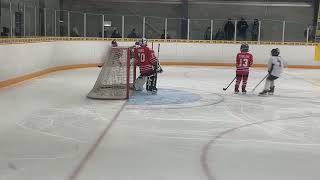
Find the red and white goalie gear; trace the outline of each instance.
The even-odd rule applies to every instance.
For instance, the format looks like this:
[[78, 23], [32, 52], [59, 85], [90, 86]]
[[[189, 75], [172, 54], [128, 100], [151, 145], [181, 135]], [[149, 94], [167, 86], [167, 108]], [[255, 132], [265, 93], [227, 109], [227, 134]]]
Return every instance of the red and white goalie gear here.
[[145, 84], [147, 81], [147, 76], [139, 76], [136, 80], [134, 86], [135, 90], [138, 91], [143, 91], [143, 88]]
[[158, 64], [158, 60], [153, 50], [147, 47], [141, 47], [136, 49], [135, 50], [135, 61], [140, 70], [140, 74], [143, 76], [148, 76], [156, 72], [156, 69], [153, 67], [156, 67]]

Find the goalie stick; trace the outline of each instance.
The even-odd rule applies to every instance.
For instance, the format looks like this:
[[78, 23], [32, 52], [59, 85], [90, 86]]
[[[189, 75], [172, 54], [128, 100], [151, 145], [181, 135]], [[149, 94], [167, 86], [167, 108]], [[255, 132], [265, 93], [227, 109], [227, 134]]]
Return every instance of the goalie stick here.
[[[164, 72], [163, 71], [162, 67], [161, 66], [159, 58], [160, 54], [160, 50], [161, 44], [160, 43], [158, 44], [157, 55], [158, 63], [156, 69], [157, 74], [160, 73]], [[154, 51], [154, 44], [152, 41], [152, 48]]]

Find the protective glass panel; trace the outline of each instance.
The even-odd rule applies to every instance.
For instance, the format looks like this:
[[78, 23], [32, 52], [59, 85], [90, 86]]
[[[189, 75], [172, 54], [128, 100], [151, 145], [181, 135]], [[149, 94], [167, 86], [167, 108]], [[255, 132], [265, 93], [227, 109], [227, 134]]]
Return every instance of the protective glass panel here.
[[[306, 42], [307, 36], [307, 32], [308, 24], [305, 24], [293, 22], [286, 22], [285, 29], [285, 41], [288, 42]], [[310, 34], [310, 31], [309, 32]]]
[[119, 16], [105, 15], [104, 22], [104, 34], [105, 38], [120, 38], [122, 33], [122, 16]]
[[124, 36], [127, 38], [141, 38], [143, 34], [143, 17], [137, 16], [125, 16], [125, 31]]
[[14, 37], [19, 37], [23, 36], [24, 32], [24, 23], [23, 14], [24, 14], [23, 10], [24, 8], [23, 3], [19, 2], [12, 1], [11, 6], [12, 11], [11, 11], [13, 34]]
[[57, 36], [64, 37], [68, 36], [68, 12], [66, 11], [57, 11], [56, 26], [56, 32]]
[[211, 21], [209, 20], [196, 20], [190, 19], [190, 26], [189, 24], [190, 30], [190, 39], [193, 40], [211, 40]]
[[102, 37], [102, 15], [92, 14], [88, 14], [87, 12], [86, 19], [86, 28], [87, 32], [86, 36], [89, 37]]
[[146, 37], [146, 38], [151, 39], [165, 39], [165, 18], [151, 17], [146, 17], [145, 29]]
[[264, 20], [262, 21], [261, 22], [261, 41], [269, 41], [280, 42], [282, 41], [283, 23], [282, 21]]
[[0, 36], [1, 38], [10, 37], [11, 26], [10, 15], [10, 9], [9, 0], [1, 0], [1, 5], [0, 28], [1, 28], [0, 31], [1, 32]]
[[189, 22], [185, 19], [183, 19], [177, 18], [178, 19], [173, 18], [168, 18], [168, 36], [173, 39], [187, 39], [188, 23]]
[[79, 12], [70, 12], [70, 36], [73, 37], [83, 37], [84, 35], [84, 14], [83, 14]]
[[37, 16], [38, 26], [37, 28], [39, 29], [37, 29], [39, 37], [40, 36], [45, 36], [45, 10], [42, 8], [37, 8]]
[[53, 9], [46, 9], [46, 14], [45, 12], [46, 16], [45, 15], [46, 19], [46, 24], [45, 22], [46, 29], [45, 27], [46, 32], [46, 36], [54, 36], [54, 31], [55, 13]]

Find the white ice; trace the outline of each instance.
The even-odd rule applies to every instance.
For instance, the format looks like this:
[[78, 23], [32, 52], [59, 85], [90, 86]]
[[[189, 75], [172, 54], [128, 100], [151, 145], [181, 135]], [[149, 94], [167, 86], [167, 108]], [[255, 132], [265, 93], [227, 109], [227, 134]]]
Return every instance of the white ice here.
[[[202, 97], [201, 101], [182, 105], [159, 105], [149, 106], [128, 104], [124, 101], [95, 101], [86, 98], [86, 94], [91, 90], [100, 70], [96, 68], [59, 72], [28, 81], [0, 90], [0, 180], [172, 180], [315, 180], [320, 178], [320, 81], [319, 70], [287, 70], [281, 79], [276, 82], [276, 94], [272, 97], [259, 97], [253, 94], [237, 95], [232, 94], [233, 86], [227, 92], [221, 91], [234, 76], [234, 70], [229, 68], [170, 67], [165, 67], [165, 73], [159, 76], [159, 95], [162, 89], [170, 89], [193, 93]], [[248, 92], [263, 78], [266, 73], [264, 69], [252, 69], [248, 86]], [[260, 85], [255, 94], [259, 92], [264, 85]]]

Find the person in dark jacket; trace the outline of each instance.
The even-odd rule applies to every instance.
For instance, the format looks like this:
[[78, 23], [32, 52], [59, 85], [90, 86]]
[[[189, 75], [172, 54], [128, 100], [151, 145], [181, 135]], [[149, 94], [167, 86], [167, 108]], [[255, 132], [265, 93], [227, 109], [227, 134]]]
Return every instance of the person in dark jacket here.
[[215, 40], [224, 40], [224, 33], [221, 28], [220, 28], [216, 34], [215, 36]]
[[3, 27], [3, 31], [2, 31], [0, 36], [3, 37], [9, 37], [9, 28], [5, 27]]
[[254, 19], [254, 21], [252, 27], [251, 33], [252, 39], [252, 41], [258, 41], [259, 31], [259, 20], [258, 19]]
[[224, 31], [225, 39], [228, 40], [233, 40], [234, 36], [235, 28], [235, 26], [231, 19], [228, 19], [228, 22], [226, 23], [224, 27]]
[[211, 27], [208, 27], [206, 31], [205, 32], [204, 36], [204, 40], [211, 40]]
[[244, 18], [242, 16], [241, 20], [237, 23], [237, 28], [239, 36], [241, 39], [242, 40], [246, 40], [247, 38], [247, 30], [249, 26], [248, 25]]
[[136, 31], [134, 27], [131, 32], [128, 34], [128, 38], [138, 38], [138, 34], [137, 36]]
[[166, 39], [164, 38], [171, 39], [170, 35], [169, 35], [167, 31], [167, 37], [165, 37], [165, 30], [163, 30], [163, 33], [161, 35], [161, 39]]
[[119, 30], [114, 30], [111, 36], [111, 38], [122, 38], [122, 37], [118, 31]]

